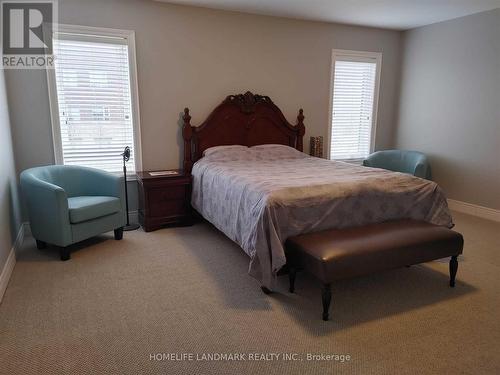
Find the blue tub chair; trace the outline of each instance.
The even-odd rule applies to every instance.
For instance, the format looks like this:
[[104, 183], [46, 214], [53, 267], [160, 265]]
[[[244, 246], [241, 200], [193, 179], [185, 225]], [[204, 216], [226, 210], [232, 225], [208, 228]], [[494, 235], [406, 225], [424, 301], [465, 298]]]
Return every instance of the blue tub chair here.
[[376, 151], [370, 155], [363, 161], [363, 165], [369, 167], [380, 168], [398, 172], [407, 173], [425, 179], [431, 180], [431, 168], [426, 156], [423, 153], [415, 151], [392, 150]]
[[31, 229], [39, 249], [44, 249], [48, 243], [59, 248], [61, 260], [65, 261], [70, 259], [69, 245], [112, 230], [116, 240], [121, 240], [126, 222], [124, 183], [122, 178], [98, 169], [76, 166], [53, 165], [33, 168], [23, 171], [20, 176], [21, 188], [27, 204]]

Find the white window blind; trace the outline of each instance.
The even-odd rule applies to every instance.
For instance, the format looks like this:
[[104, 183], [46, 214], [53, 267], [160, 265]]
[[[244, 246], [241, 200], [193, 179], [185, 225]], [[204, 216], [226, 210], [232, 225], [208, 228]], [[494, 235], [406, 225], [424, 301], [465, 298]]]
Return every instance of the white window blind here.
[[352, 55], [338, 55], [334, 53], [333, 64], [333, 74], [332, 113], [330, 155], [330, 159], [351, 160], [360, 160], [369, 155], [372, 150], [372, 145], [375, 122], [375, 108], [378, 85], [378, 71], [377, 67], [378, 61], [376, 57], [372, 58], [364, 56]]
[[[129, 146], [135, 151], [134, 119], [129, 54], [129, 47], [125, 38], [64, 33], [54, 37], [54, 45], [56, 58], [55, 67], [55, 82], [57, 97], [58, 124], [60, 136], [60, 154], [63, 164], [88, 166], [112, 172], [122, 171], [122, 153], [125, 146]], [[134, 152], [132, 152], [131, 160], [127, 165], [129, 172], [135, 173]]]

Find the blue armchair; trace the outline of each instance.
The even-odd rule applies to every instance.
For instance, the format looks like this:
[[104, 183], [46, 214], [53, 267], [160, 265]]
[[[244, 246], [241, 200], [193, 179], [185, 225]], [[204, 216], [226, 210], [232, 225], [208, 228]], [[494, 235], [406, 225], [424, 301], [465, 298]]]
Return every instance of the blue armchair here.
[[34, 168], [23, 171], [20, 177], [22, 190], [27, 203], [32, 234], [36, 240], [38, 249], [45, 248], [47, 244], [55, 245], [59, 248], [61, 260], [67, 260], [71, 257], [68, 246], [99, 234], [114, 230], [115, 240], [121, 240], [123, 235], [123, 228], [126, 222], [124, 182], [123, 178], [97, 169], [75, 166], [54, 165]]
[[415, 151], [392, 150], [376, 151], [370, 155], [363, 161], [363, 165], [369, 167], [380, 168], [398, 172], [408, 173], [421, 178], [431, 180], [431, 168], [426, 156], [422, 153]]

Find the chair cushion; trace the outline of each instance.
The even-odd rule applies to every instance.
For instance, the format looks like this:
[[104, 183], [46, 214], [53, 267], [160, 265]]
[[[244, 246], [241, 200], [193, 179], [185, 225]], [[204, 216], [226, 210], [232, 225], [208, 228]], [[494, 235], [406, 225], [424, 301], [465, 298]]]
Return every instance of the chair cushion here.
[[107, 196], [79, 196], [68, 198], [68, 203], [70, 222], [74, 224], [113, 214], [121, 210], [121, 203], [119, 198]]

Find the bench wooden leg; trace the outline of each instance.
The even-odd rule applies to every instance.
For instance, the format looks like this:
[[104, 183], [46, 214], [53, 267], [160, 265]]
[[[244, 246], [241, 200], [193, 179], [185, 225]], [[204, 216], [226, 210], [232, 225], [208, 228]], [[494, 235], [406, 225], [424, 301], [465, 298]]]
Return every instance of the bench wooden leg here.
[[322, 295], [323, 313], [322, 317], [324, 321], [328, 321], [329, 319], [329, 309], [331, 301], [331, 284], [324, 284], [322, 290]]
[[297, 271], [295, 267], [290, 267], [289, 272], [289, 291], [290, 293], [294, 293], [295, 287], [296, 271]]
[[449, 266], [450, 278], [450, 287], [455, 287], [455, 281], [456, 275], [458, 268], [458, 263], [457, 256], [452, 256], [450, 260]]

